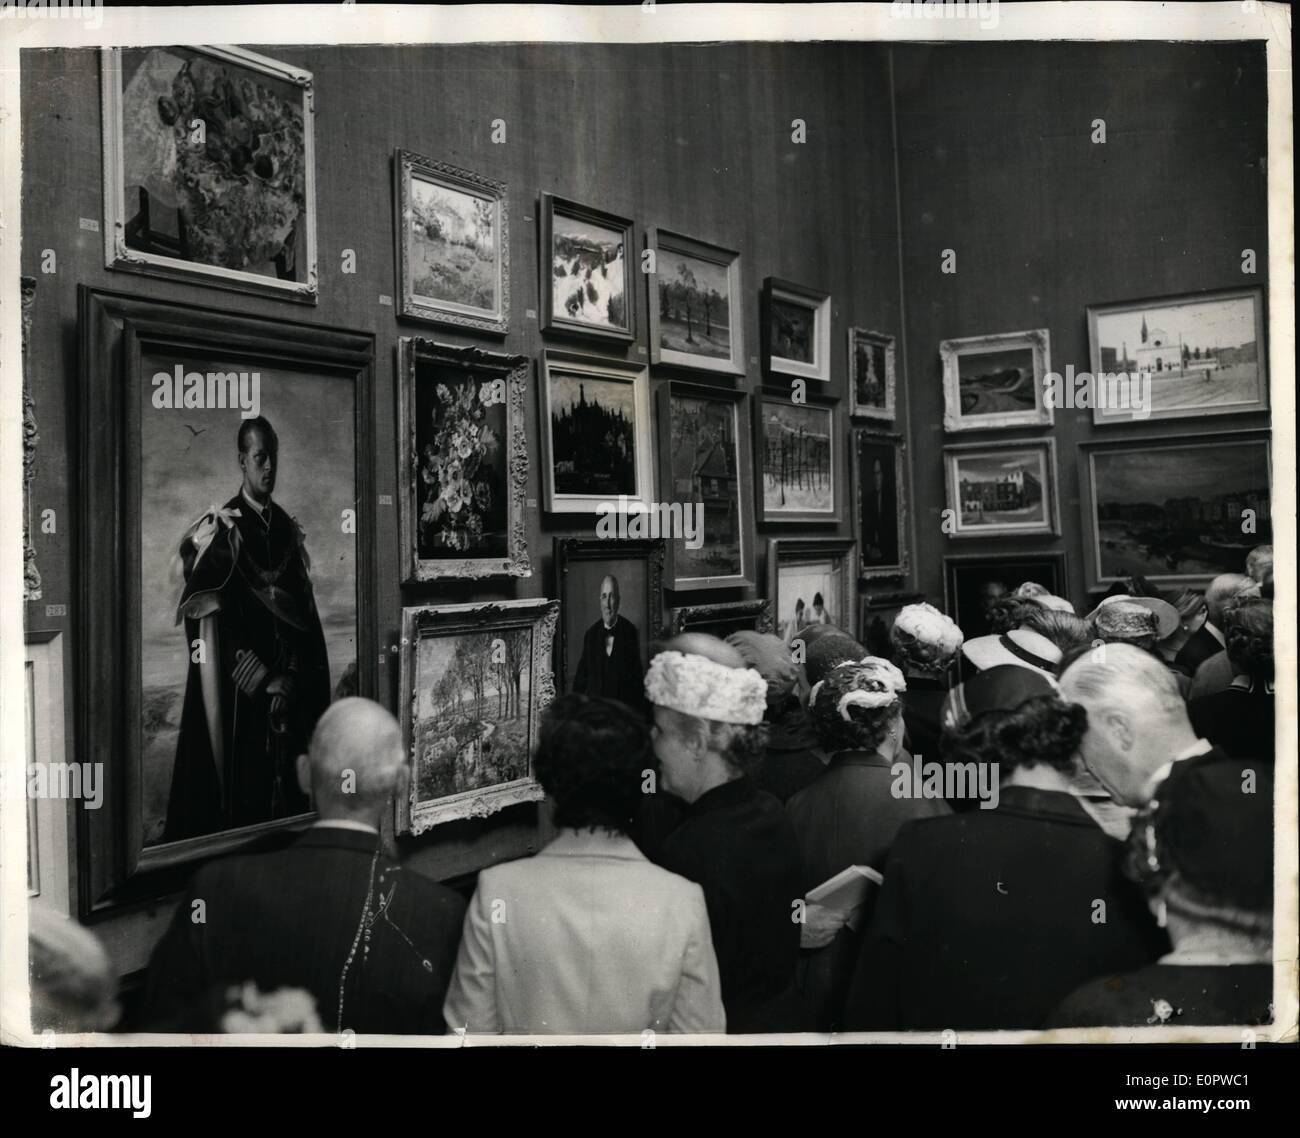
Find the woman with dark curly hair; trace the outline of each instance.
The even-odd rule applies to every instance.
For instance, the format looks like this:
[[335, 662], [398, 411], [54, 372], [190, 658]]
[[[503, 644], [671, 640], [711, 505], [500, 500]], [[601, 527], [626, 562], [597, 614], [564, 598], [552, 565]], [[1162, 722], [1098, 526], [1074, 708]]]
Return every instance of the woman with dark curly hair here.
[[907, 824], [898, 833], [847, 1004], [844, 1025], [849, 1030], [1027, 1029], [1037, 1027], [1063, 996], [1094, 975], [1143, 966], [1167, 950], [1167, 943], [1135, 887], [1120, 872], [1125, 847], [1102, 830], [1072, 794], [1079, 745], [1088, 724], [1083, 708], [1062, 701], [1052, 680], [1035, 670], [1007, 665], [983, 671], [957, 690], [942, 745], [948, 772], [963, 772], [968, 786], [979, 764], [993, 764], [1002, 778], [998, 805]]
[[1127, 874], [1144, 888], [1153, 912], [1168, 929], [1174, 950], [1149, 966], [1124, 974], [1099, 977], [1070, 994], [1051, 1017], [1049, 1027], [1258, 1024], [1272, 1021], [1273, 780], [1271, 767], [1254, 767], [1254, 793], [1241, 793], [1246, 768], [1238, 761], [1207, 754], [1177, 762], [1133, 826], [1128, 843]]
[[1226, 689], [1192, 699], [1187, 707], [1195, 733], [1235, 757], [1273, 760], [1275, 750], [1273, 630], [1273, 601], [1260, 597], [1242, 596], [1230, 602], [1224, 613], [1225, 650], [1234, 677]]
[[650, 733], [642, 718], [617, 701], [569, 694], [550, 704], [542, 724], [533, 768], [550, 801], [559, 835], [535, 856], [483, 869], [466, 916], [456, 970], [443, 1012], [449, 1025], [476, 1033], [562, 1033], [721, 1032], [726, 1027], [718, 969], [704, 896], [700, 886], [650, 863], [627, 835], [647, 771], [654, 769]]

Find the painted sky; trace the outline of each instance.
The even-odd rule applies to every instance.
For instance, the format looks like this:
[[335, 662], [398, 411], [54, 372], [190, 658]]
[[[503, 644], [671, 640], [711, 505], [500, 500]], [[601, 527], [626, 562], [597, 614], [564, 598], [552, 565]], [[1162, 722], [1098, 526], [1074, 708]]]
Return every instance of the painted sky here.
[[1131, 353], [1141, 346], [1141, 323], [1145, 315], [1149, 332], [1163, 329], [1171, 343], [1185, 342], [1191, 350], [1197, 347], [1235, 347], [1255, 341], [1256, 328], [1252, 297], [1243, 297], [1229, 301], [1196, 302], [1170, 306], [1153, 305], [1133, 312], [1098, 316], [1098, 340], [1101, 346], [1119, 350], [1126, 346]]
[[1114, 455], [1095, 455], [1097, 500], [1108, 502], [1161, 502], [1168, 498], [1195, 496], [1210, 498], [1233, 492], [1268, 487], [1268, 478], [1265, 443], [1258, 443], [1129, 451]]

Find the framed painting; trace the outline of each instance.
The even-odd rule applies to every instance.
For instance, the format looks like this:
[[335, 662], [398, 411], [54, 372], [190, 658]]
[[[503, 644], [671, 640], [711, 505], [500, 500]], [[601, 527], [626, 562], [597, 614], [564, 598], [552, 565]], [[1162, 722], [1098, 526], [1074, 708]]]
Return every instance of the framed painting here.
[[836, 398], [807, 394], [801, 402], [795, 402], [788, 391], [768, 388], [756, 394], [754, 402], [755, 476], [760, 485], [759, 520], [765, 524], [824, 522], [833, 524], [841, 519], [839, 472], [842, 466], [840, 436], [835, 419]]
[[1143, 301], [1090, 306], [1087, 310], [1092, 375], [1091, 402], [1096, 425], [1267, 411], [1269, 405], [1265, 337], [1264, 295], [1262, 288], [1243, 288]]
[[762, 300], [762, 362], [765, 375], [830, 381], [831, 299], [830, 294], [770, 277], [764, 281]]
[[848, 357], [850, 365], [850, 416], [890, 421], [895, 420], [896, 374], [895, 337], [858, 328], [849, 328], [848, 333]]
[[1047, 329], [1025, 331], [941, 341], [940, 348], [943, 370], [945, 412], [944, 427], [949, 432], [1051, 426], [1054, 421], [1054, 409], [1044, 395], [1044, 378], [1050, 370], [1050, 337]]
[[1256, 545], [1272, 543], [1270, 438], [1264, 432], [1229, 432], [1207, 438], [1139, 439], [1116, 445], [1098, 444], [1080, 446], [1080, 478], [1085, 544], [1085, 580], [1090, 591], [1136, 574], [1173, 587], [1201, 587], [1218, 574], [1243, 571], [1246, 555]]
[[562, 626], [557, 640], [556, 671], [562, 690], [618, 699], [636, 707], [643, 701], [643, 680], [649, 661], [651, 644], [663, 636], [663, 578], [667, 545], [663, 539], [613, 540], [598, 538], [555, 538], [554, 559]]
[[1064, 552], [986, 555], [953, 555], [944, 557], [944, 609], [959, 626], [968, 640], [992, 632], [987, 613], [991, 603], [1015, 591], [1021, 584], [1032, 582], [1042, 586], [1055, 596], [1066, 597], [1068, 590], [1067, 557]]
[[767, 596], [775, 623], [775, 633], [788, 643], [800, 632], [809, 626], [823, 624], [833, 626], [853, 635], [857, 589], [857, 546], [852, 540], [783, 539], [769, 539], [767, 546]]
[[542, 331], [550, 333], [567, 333], [629, 343], [635, 338], [634, 302], [635, 283], [630, 257], [634, 250], [633, 221], [549, 194], [541, 195], [541, 285]]
[[905, 576], [909, 568], [906, 521], [908, 516], [905, 443], [901, 435], [854, 427], [852, 434], [853, 443], [855, 508], [854, 518], [859, 546], [860, 578], [864, 580], [895, 579]]
[[400, 533], [404, 580], [408, 583], [445, 578], [524, 577], [531, 575], [524, 520], [528, 464], [523, 420], [529, 359], [403, 336], [399, 341], [399, 451]]
[[551, 513], [625, 513], [649, 508], [654, 498], [654, 470], [648, 369], [645, 365], [552, 350], [544, 352], [541, 363], [541, 394], [539, 402], [544, 508]]
[[674, 381], [660, 386], [657, 393], [660, 471], [661, 519], [659, 535], [669, 539], [669, 587], [679, 591], [755, 585], [753, 538], [750, 519], [752, 490], [741, 437], [745, 424], [740, 410], [746, 393]]
[[760, 599], [674, 607], [671, 613], [671, 634], [676, 635], [686, 632], [703, 632], [722, 638], [738, 631], [772, 632], [771, 606], [768, 600]]
[[533, 775], [532, 763], [542, 711], [554, 699], [553, 645], [560, 605], [554, 600], [530, 599], [484, 604], [479, 603], [403, 608], [402, 613], [400, 691], [404, 740], [411, 763], [410, 793], [398, 806], [397, 831], [418, 834], [447, 821], [488, 816], [509, 806], [543, 799], [545, 794]]
[[947, 505], [953, 525], [952, 537], [1056, 535], [1060, 530], [1054, 438], [1010, 444], [966, 444], [944, 447]]
[[312, 73], [237, 47], [157, 46], [105, 49], [101, 53], [105, 267], [133, 271], [315, 304], [318, 291], [313, 127], [314, 90]]
[[[24, 666], [26, 762], [21, 769], [27, 807], [27, 897], [66, 916], [75, 912], [75, 876], [72, 870], [70, 832], [79, 800], [86, 809], [95, 808], [103, 779], [80, 780], [81, 796], [64, 795], [53, 783], [59, 777], [55, 772], [68, 770], [70, 787], [73, 768], [65, 766], [68, 758], [65, 746], [64, 689], [65, 637], [60, 631], [27, 631]], [[39, 770], [48, 773], [44, 789], [32, 779]]]
[[893, 661], [893, 650], [890, 637], [895, 618], [904, 606], [926, 601], [925, 593], [920, 592], [866, 593], [860, 597], [858, 640], [867, 650], [869, 655]]
[[647, 232], [646, 245], [655, 254], [649, 299], [649, 325], [651, 362], [731, 375], [745, 374], [740, 258], [738, 253], [653, 227]]
[[501, 334], [509, 331], [510, 273], [507, 187], [504, 183], [399, 148], [394, 158], [395, 178], [399, 316]]
[[96, 569], [81, 578], [76, 717], [83, 760], [104, 763], [105, 806], [77, 814], [80, 893], [84, 913], [179, 887], [197, 859], [229, 851], [250, 839], [306, 824], [311, 816], [292, 771], [318, 717], [336, 697], [375, 693], [375, 608], [370, 550], [374, 549], [372, 405], [372, 335], [126, 296], [80, 287], [80, 560]]

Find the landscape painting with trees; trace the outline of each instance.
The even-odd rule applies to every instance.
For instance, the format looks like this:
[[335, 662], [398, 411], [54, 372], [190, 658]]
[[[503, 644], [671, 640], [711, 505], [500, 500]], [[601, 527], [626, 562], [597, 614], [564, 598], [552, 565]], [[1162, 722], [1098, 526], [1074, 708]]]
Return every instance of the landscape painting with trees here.
[[661, 348], [721, 359], [730, 358], [730, 299], [728, 291], [728, 273], [725, 267], [674, 252], [669, 256], [665, 255], [665, 262], [658, 275], [659, 325], [659, 342]]
[[488, 815], [509, 805], [541, 799], [544, 793], [532, 775], [531, 760], [542, 710], [554, 697], [553, 649], [559, 606], [557, 601], [531, 599], [485, 604], [457, 604], [403, 609], [401, 684], [404, 735], [411, 764], [410, 793], [399, 806], [398, 829], [418, 833], [445, 821]]
[[421, 639], [417, 653], [415, 734], [414, 745], [416, 801], [428, 801], [527, 777], [529, 753], [529, 669], [532, 635], [529, 628]]

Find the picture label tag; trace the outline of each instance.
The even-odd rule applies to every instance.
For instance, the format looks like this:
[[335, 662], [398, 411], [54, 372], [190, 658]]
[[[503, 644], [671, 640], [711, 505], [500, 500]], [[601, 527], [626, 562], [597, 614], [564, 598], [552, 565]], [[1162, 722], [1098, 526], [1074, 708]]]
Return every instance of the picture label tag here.
[[757, 356], [751, 356], [749, 362], [752, 364], [758, 364], [759, 361]]
[[536, 311], [532, 309], [527, 309], [525, 313], [527, 319], [537, 319]]
[[378, 497], [378, 502], [380, 506], [391, 506], [393, 502], [392, 496], [388, 494], [380, 494]]
[[79, 229], [91, 232], [99, 232], [99, 223], [97, 219], [85, 218], [79, 218]]
[[637, 344], [636, 350], [637, 354], [643, 356], [647, 354], [646, 347]]
[[537, 509], [537, 500], [534, 498], [530, 498], [526, 500], [526, 504], [527, 508], [533, 509]]
[[385, 306], [393, 306], [393, 299], [390, 295], [384, 294], [380, 294], [378, 298], [379, 304]]
[[67, 614], [67, 606], [64, 604], [50, 604], [45, 606], [45, 613], [46, 617], [65, 617]]

